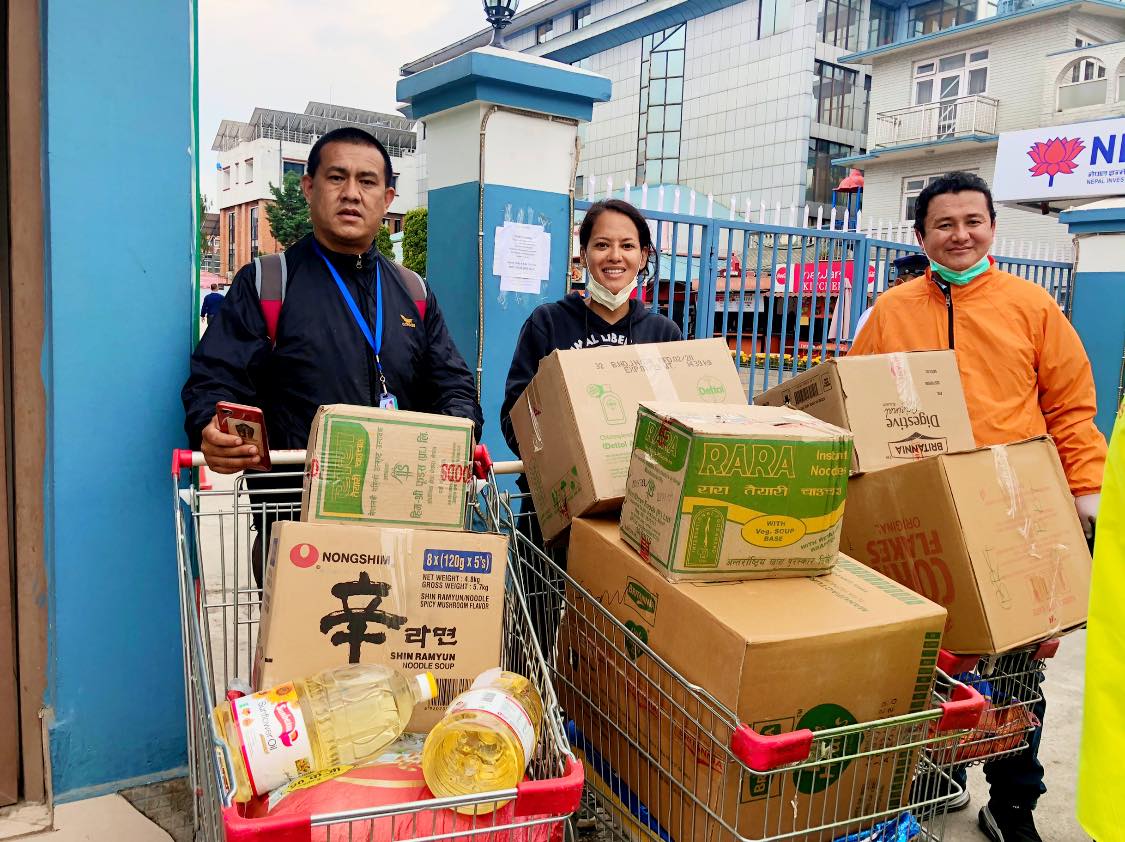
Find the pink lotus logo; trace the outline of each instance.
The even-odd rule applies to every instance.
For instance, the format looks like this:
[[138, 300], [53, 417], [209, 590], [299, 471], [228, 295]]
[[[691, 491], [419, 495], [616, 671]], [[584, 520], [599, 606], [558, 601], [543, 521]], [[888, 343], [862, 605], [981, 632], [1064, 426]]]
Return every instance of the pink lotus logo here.
[[1027, 153], [1035, 164], [1029, 170], [1033, 177], [1048, 175], [1048, 186], [1052, 188], [1055, 175], [1073, 173], [1076, 168], [1076, 158], [1085, 148], [1080, 138], [1071, 139], [1057, 137], [1046, 142], [1035, 142]]

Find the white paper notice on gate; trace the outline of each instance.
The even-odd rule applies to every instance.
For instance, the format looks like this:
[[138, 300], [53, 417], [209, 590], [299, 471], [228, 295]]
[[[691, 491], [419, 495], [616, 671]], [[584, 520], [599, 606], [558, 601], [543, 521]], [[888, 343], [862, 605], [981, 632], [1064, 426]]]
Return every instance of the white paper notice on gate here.
[[507, 222], [496, 228], [494, 244], [493, 274], [500, 276], [500, 290], [505, 291], [540, 293], [540, 283], [549, 278], [551, 236], [542, 225]]

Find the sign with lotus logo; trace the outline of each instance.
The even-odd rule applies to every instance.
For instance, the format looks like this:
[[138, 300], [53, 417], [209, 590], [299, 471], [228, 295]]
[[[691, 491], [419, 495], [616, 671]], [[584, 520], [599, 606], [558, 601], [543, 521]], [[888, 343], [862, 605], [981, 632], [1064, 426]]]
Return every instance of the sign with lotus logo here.
[[1034, 202], [1091, 198], [1125, 194], [1125, 117], [1003, 133], [999, 137], [993, 186], [994, 198], [999, 201]]

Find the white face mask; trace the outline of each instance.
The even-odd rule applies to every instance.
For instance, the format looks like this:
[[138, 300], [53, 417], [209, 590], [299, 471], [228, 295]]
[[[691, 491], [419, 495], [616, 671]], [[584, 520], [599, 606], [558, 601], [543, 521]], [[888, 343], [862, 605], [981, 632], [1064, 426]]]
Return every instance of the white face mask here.
[[591, 276], [588, 283], [587, 288], [593, 300], [611, 311], [615, 311], [629, 300], [637, 286], [637, 280], [634, 276], [634, 280], [615, 294], [610, 291]]

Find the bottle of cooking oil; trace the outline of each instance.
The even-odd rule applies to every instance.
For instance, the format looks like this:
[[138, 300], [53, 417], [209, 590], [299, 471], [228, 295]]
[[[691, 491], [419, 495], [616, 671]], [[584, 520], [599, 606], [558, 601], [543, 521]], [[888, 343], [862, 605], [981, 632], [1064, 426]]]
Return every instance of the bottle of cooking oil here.
[[[515, 787], [521, 781], [537, 745], [543, 717], [543, 702], [535, 686], [526, 678], [516, 673], [494, 669], [481, 674], [469, 690], [454, 699], [443, 718], [427, 737], [423, 748], [422, 767], [427, 786], [436, 797], [445, 797], [488, 792]], [[484, 807], [465, 807], [458, 810], [467, 814], [489, 812], [501, 806], [503, 802]]]
[[304, 775], [337, 765], [360, 766], [375, 759], [381, 750], [401, 736], [417, 703], [432, 699], [436, 694], [436, 681], [429, 671], [410, 678], [392, 668], [374, 664], [355, 664], [331, 670], [216, 706], [213, 715], [217, 730], [230, 748], [234, 772], [235, 802], [245, 802]]

